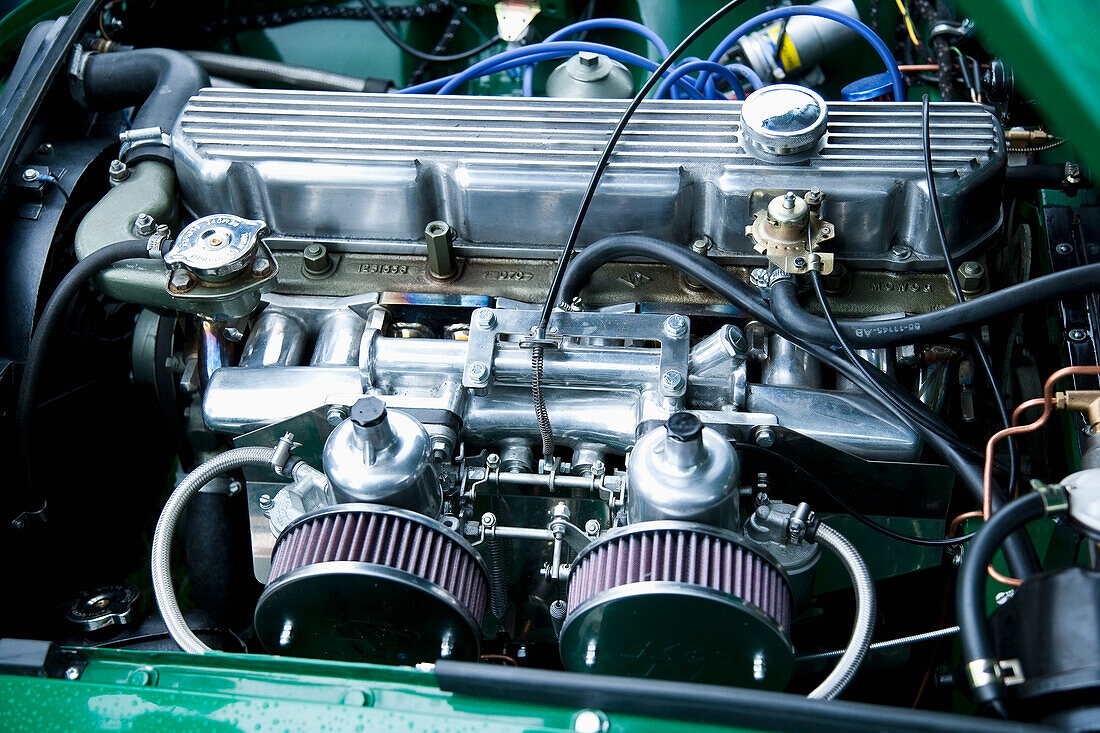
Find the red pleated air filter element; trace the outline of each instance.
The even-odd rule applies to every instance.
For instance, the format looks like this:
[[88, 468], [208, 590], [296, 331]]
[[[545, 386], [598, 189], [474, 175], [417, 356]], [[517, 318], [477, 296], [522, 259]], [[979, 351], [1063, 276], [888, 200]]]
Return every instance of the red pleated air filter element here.
[[568, 608], [576, 608], [595, 595], [622, 585], [643, 582], [667, 582], [698, 586], [734, 596], [756, 607], [775, 620], [782, 630], [789, 632], [792, 600], [789, 584], [774, 564], [759, 553], [728, 538], [698, 531], [671, 529], [655, 529], [623, 535], [602, 543], [577, 562], [572, 571], [568, 597]]
[[571, 567], [566, 619], [560, 639], [563, 664], [570, 670], [780, 689], [789, 680], [794, 659], [789, 637], [793, 599], [787, 579], [775, 563], [733, 533], [696, 524], [664, 521], [638, 524], [611, 532], [581, 552]]
[[488, 582], [482, 559], [462, 538], [434, 520], [409, 511], [372, 505], [350, 504], [331, 507], [298, 520], [285, 531], [275, 546], [267, 587], [257, 607], [256, 626], [267, 649], [282, 653], [403, 664], [446, 658], [477, 658], [480, 629], [488, 600]]

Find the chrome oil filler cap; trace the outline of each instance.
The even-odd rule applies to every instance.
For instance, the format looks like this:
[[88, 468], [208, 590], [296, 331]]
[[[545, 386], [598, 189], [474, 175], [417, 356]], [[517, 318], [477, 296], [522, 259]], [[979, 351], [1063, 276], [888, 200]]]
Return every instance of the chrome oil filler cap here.
[[827, 105], [822, 97], [810, 89], [795, 85], [781, 84], [766, 87], [750, 94], [741, 107], [741, 142], [750, 154], [765, 162], [798, 162], [808, 158], [826, 132], [828, 113]]

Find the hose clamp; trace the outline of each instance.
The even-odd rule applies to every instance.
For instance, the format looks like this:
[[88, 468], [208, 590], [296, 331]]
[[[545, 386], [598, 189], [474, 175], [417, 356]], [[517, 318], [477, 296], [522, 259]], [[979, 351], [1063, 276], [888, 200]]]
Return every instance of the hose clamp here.
[[968, 680], [971, 688], [975, 690], [994, 685], [1012, 686], [1021, 684], [1026, 681], [1020, 660], [1015, 659], [997, 660], [985, 658], [970, 661], [966, 666]]
[[118, 157], [125, 162], [128, 156], [140, 148], [151, 146], [159, 146], [171, 151], [171, 136], [159, 127], [150, 127], [127, 130], [119, 134], [119, 139], [122, 144]]
[[74, 44], [68, 67], [68, 79], [71, 96], [82, 107], [87, 108], [88, 104], [84, 89], [84, 73], [89, 58], [98, 52], [87, 50], [80, 44]]
[[1045, 484], [1036, 480], [1032, 482], [1032, 488], [1042, 499], [1044, 506], [1044, 512], [1046, 516], [1062, 516], [1068, 513], [1070, 509], [1069, 496], [1066, 487], [1060, 484]]
[[279, 440], [274, 449], [270, 462], [271, 467], [277, 475], [288, 478], [293, 478], [288, 472], [288, 467], [291, 473], [293, 469], [292, 458], [292, 452], [302, 444], [295, 442], [293, 433], [286, 432]]

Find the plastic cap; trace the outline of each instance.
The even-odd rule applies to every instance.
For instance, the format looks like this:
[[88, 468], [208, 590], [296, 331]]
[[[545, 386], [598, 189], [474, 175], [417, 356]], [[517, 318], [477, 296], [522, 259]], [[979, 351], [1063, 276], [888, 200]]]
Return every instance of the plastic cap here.
[[701, 437], [703, 426], [702, 421], [692, 413], [684, 411], [671, 414], [666, 423], [666, 429], [668, 437], [679, 442], [691, 442]]
[[387, 415], [385, 403], [380, 399], [373, 397], [364, 397], [354, 404], [350, 412], [350, 418], [353, 423], [362, 427], [371, 427], [379, 425], [385, 420]]

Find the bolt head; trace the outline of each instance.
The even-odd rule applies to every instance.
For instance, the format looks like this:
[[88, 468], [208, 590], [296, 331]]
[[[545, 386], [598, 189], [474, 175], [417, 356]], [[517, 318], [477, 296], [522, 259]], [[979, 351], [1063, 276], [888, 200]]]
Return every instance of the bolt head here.
[[185, 270], [177, 269], [172, 272], [170, 278], [169, 285], [172, 290], [179, 292], [185, 292], [189, 291], [195, 287], [196, 281], [193, 275]]
[[679, 370], [668, 370], [661, 376], [661, 385], [666, 391], [674, 393], [680, 391], [684, 386], [684, 376]]
[[664, 323], [663, 328], [665, 334], [671, 338], [678, 339], [686, 337], [689, 332], [689, 323], [687, 318], [682, 315], [675, 314], [668, 317]]
[[481, 524], [487, 528], [491, 528], [496, 526], [497, 522], [497, 518], [492, 512], [487, 512], [482, 515], [481, 520]]
[[303, 270], [308, 275], [321, 276], [329, 273], [332, 268], [332, 259], [327, 252], [327, 248], [319, 244], [311, 244], [304, 248], [303, 253]]
[[257, 276], [262, 276], [268, 273], [271, 269], [271, 261], [264, 257], [258, 257], [253, 261], [251, 269], [253, 274]]
[[32, 168], [28, 168], [23, 171], [22, 175], [22, 179], [27, 182], [33, 182], [38, 181], [41, 175], [39, 171]]
[[497, 322], [496, 316], [491, 309], [485, 308], [480, 308], [475, 310], [473, 320], [474, 324], [478, 329], [488, 331], [495, 327]]
[[471, 381], [479, 385], [487, 384], [489, 375], [489, 367], [483, 362], [473, 362], [468, 368], [467, 373]]
[[595, 68], [599, 63], [599, 54], [591, 52], [579, 52], [577, 55], [577, 59], [581, 66], [588, 68]]
[[805, 268], [807, 264], [806, 257], [796, 257], [793, 261], [794, 266], [799, 269]]
[[1055, 248], [1056, 252], [1062, 255], [1066, 255], [1070, 254], [1073, 250], [1073, 245], [1068, 243], [1059, 243]]
[[273, 506], [273, 502], [272, 497], [268, 494], [263, 494], [258, 497], [258, 503], [259, 507], [263, 510], [269, 510]]
[[70, 666], [65, 670], [64, 675], [67, 680], [73, 681], [79, 679], [81, 675], [81, 671], [78, 667], [74, 666]]
[[592, 536], [598, 535], [601, 529], [601, 525], [599, 521], [595, 519], [589, 519], [585, 524], [585, 531], [587, 535]]
[[784, 195], [783, 206], [784, 208], [789, 210], [794, 209], [796, 201], [796, 196], [793, 191], [789, 191]]
[[156, 223], [152, 216], [144, 212], [139, 214], [135, 220], [134, 227], [135, 231], [141, 236], [150, 236], [156, 232]]
[[1069, 339], [1074, 342], [1082, 342], [1086, 340], [1087, 334], [1084, 329], [1071, 329], [1068, 334]]
[[895, 259], [900, 260], [907, 260], [912, 254], [912, 250], [908, 246], [902, 245], [896, 245], [890, 249], [890, 256]]
[[760, 427], [755, 431], [754, 440], [757, 445], [764, 448], [770, 448], [774, 446], [776, 438], [774, 431], [768, 427]]
[[348, 417], [349, 412], [346, 406], [340, 405], [333, 405], [328, 408], [326, 416], [328, 423], [335, 427]]

